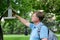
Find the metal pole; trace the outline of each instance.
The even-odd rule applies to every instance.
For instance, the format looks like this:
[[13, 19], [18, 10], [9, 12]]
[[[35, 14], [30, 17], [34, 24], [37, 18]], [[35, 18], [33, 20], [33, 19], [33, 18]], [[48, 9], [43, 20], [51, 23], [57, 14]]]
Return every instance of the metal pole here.
[[[0, 25], [0, 40], [3, 40], [3, 32], [1, 27], [1, 23]], [[0, 22], [1, 20], [3, 16], [4, 15], [0, 16]]]

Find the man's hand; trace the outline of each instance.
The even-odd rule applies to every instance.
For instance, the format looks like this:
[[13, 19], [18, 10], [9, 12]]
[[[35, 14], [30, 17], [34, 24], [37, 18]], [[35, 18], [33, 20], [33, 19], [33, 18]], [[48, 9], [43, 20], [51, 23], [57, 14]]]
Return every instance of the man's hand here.
[[25, 19], [15, 14], [14, 16], [20, 20], [23, 24], [29, 27], [30, 23]]

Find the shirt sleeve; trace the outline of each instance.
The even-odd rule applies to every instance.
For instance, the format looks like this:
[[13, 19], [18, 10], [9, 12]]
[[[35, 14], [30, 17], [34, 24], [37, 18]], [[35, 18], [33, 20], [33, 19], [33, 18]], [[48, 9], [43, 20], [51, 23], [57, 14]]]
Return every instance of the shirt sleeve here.
[[34, 28], [34, 24], [32, 23], [31, 22], [29, 27], [32, 29]]
[[42, 26], [41, 30], [40, 31], [40, 36], [41, 40], [43, 38], [48, 38], [48, 28], [46, 26]]

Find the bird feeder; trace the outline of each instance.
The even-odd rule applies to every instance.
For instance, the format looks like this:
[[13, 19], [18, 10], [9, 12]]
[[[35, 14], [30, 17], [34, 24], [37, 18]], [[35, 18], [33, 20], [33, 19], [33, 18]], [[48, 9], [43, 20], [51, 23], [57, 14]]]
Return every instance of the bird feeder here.
[[15, 19], [15, 17], [12, 17], [14, 16], [12, 15], [17, 13], [16, 10], [15, 10], [10, 6], [2, 13], [4, 13], [3, 18], [6, 19]]

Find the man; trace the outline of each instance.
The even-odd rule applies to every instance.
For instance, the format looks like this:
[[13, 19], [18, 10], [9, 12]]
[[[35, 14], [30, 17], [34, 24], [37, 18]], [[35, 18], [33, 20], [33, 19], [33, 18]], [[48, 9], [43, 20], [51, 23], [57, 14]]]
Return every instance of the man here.
[[[44, 17], [44, 13], [39, 11], [35, 11], [34, 13], [33, 11], [32, 20], [33, 23], [28, 22], [28, 21], [21, 17], [17, 15], [15, 15], [23, 24], [30, 28], [31, 28], [32, 31], [30, 36], [30, 40], [48, 40], [48, 29], [42, 22], [42, 21]], [[38, 34], [38, 27], [42, 28], [41, 29], [39, 35]]]

